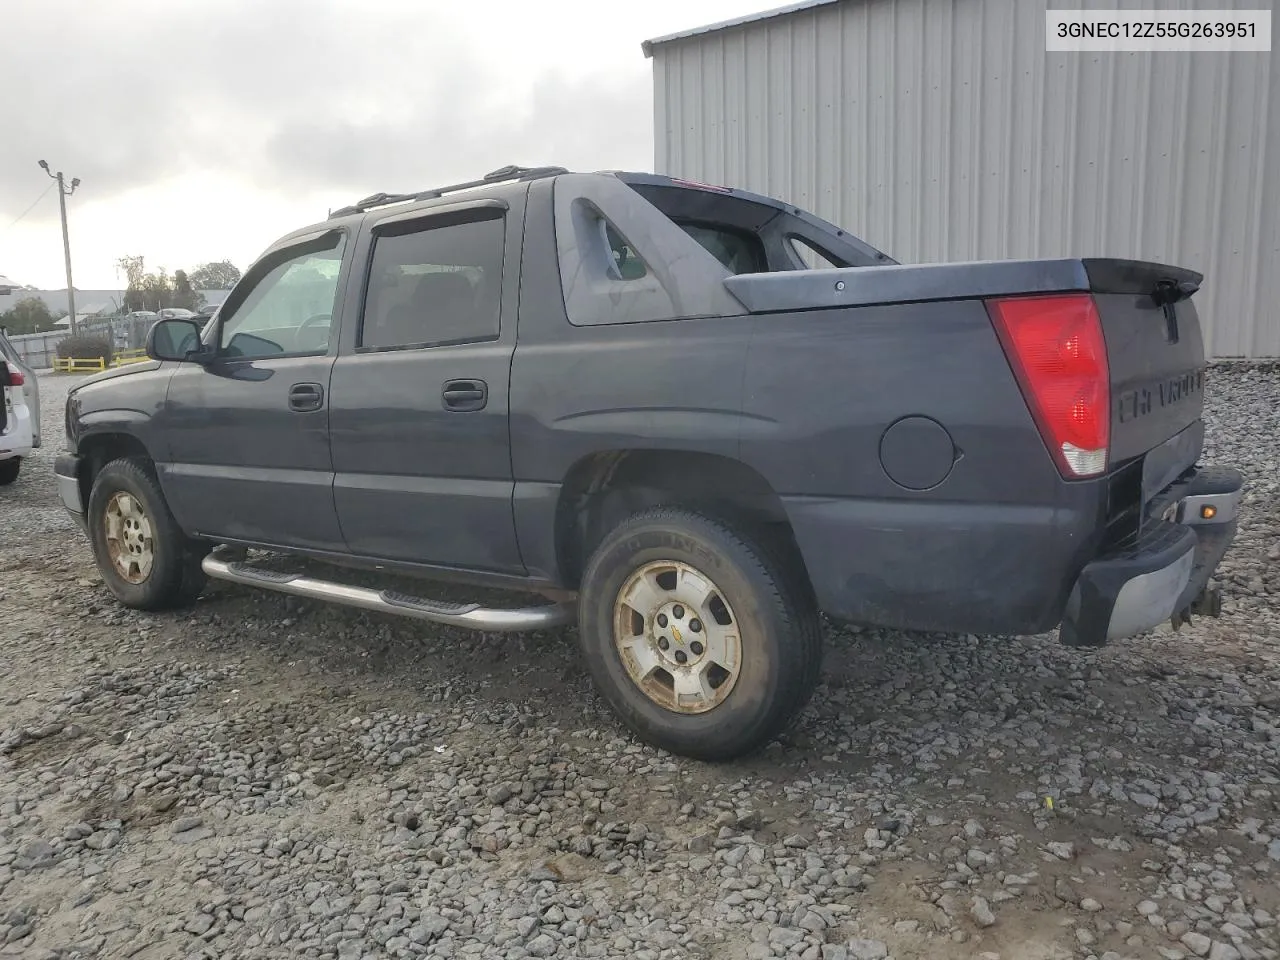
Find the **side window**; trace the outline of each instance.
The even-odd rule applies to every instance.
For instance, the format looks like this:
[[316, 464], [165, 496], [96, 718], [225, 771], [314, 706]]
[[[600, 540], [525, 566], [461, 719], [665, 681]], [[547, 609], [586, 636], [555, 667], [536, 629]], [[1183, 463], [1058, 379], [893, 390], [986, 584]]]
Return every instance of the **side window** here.
[[600, 220], [605, 230], [605, 235], [617, 272], [617, 279], [626, 280], [642, 279], [648, 272], [643, 260], [634, 249], [617, 231], [608, 221]]
[[747, 310], [722, 284], [730, 272], [693, 238], [626, 183], [612, 176], [561, 174], [551, 181], [555, 228], [555, 243], [566, 319], [573, 325], [620, 324], [675, 320], [690, 317], [717, 317], [743, 315]]
[[343, 234], [337, 234], [326, 249], [318, 249], [314, 246], [276, 264], [252, 288], [247, 296], [224, 322], [221, 331], [221, 349], [225, 355], [241, 358], [262, 358], [279, 354], [324, 353], [328, 348], [332, 325], [332, 316], [345, 241]]
[[359, 347], [367, 349], [422, 347], [498, 339], [499, 333], [505, 234], [505, 219], [499, 217], [437, 225], [420, 221], [395, 225], [394, 229], [375, 234]]
[[847, 266], [849, 265], [837, 261], [804, 238], [795, 235], [788, 237], [793, 251], [807, 269], [828, 269]]

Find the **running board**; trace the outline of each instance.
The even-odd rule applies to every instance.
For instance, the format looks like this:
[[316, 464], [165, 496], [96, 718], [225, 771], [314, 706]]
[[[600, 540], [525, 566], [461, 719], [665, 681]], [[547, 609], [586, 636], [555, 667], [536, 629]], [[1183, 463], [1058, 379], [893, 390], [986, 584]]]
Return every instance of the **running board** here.
[[575, 608], [569, 603], [556, 603], [516, 609], [485, 608], [475, 603], [449, 603], [416, 597], [390, 590], [377, 590], [347, 585], [294, 573], [262, 569], [243, 562], [222, 559], [211, 553], [202, 559], [201, 568], [209, 577], [243, 585], [262, 588], [291, 595], [486, 632], [521, 632], [559, 627], [572, 623]]

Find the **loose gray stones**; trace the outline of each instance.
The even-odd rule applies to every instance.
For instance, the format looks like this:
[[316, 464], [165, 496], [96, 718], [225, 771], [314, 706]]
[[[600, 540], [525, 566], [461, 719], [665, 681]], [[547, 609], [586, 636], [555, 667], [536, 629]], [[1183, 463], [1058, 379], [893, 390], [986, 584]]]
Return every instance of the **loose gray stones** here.
[[976, 924], [981, 927], [989, 927], [995, 924], [996, 918], [986, 898], [976, 895], [972, 900], [970, 907], [970, 914]]
[[1197, 932], [1188, 932], [1181, 937], [1181, 942], [1196, 955], [1202, 957], [1207, 957], [1212, 946], [1212, 941], [1206, 936]]
[[849, 960], [884, 960], [888, 955], [888, 947], [882, 940], [858, 938], [849, 940], [847, 944], [847, 953]]
[[19, 848], [13, 862], [15, 867], [26, 870], [39, 870], [52, 866], [57, 858], [56, 850], [48, 841], [41, 839], [24, 842]]
[[538, 958], [550, 957], [556, 952], [557, 946], [556, 941], [546, 934], [540, 934], [527, 944], [526, 949], [530, 956]]

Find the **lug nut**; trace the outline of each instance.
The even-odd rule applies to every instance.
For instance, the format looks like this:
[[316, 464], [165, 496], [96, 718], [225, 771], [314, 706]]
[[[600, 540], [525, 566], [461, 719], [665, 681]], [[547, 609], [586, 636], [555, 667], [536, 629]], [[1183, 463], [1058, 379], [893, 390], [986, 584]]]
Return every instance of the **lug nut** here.
[[692, 618], [689, 624], [689, 628], [692, 632], [696, 633], [701, 631], [702, 627], [701, 621], [696, 618]]
[[656, 617], [658, 626], [663, 628], [667, 627], [668, 623], [668, 619], [666, 615], [661, 613]]
[[663, 651], [667, 651], [670, 645], [669, 640], [665, 637], [659, 637], [658, 642], [659, 648]]
[[673, 607], [672, 614], [678, 619], [682, 619], [685, 613], [684, 609], [681, 605], [677, 605]]
[[674, 655], [677, 663], [683, 665], [687, 660], [687, 655], [682, 650], [677, 650]]
[[690, 644], [690, 651], [696, 656], [700, 656], [704, 651], [703, 644], [697, 641], [692, 641]]

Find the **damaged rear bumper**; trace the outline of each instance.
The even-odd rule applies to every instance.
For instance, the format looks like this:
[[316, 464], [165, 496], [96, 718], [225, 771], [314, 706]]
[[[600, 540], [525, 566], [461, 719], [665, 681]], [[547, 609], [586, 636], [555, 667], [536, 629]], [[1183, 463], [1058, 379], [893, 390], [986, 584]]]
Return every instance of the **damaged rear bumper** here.
[[1060, 630], [1061, 641], [1072, 646], [1096, 646], [1146, 631], [1162, 622], [1184, 623], [1193, 611], [1217, 615], [1217, 594], [1208, 583], [1234, 538], [1243, 481], [1239, 471], [1229, 468], [1199, 468], [1189, 471], [1153, 500], [1139, 534], [1084, 567], [1069, 596]]

